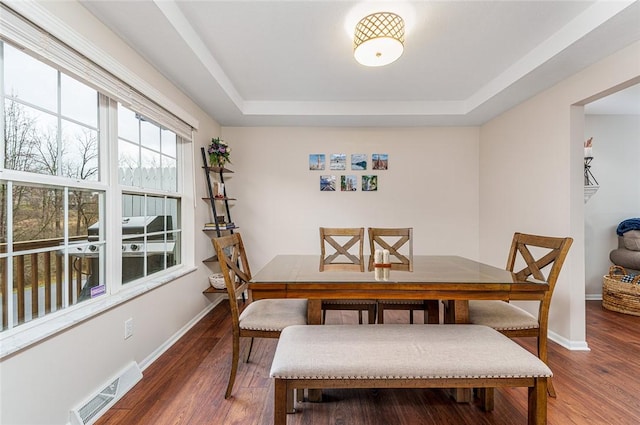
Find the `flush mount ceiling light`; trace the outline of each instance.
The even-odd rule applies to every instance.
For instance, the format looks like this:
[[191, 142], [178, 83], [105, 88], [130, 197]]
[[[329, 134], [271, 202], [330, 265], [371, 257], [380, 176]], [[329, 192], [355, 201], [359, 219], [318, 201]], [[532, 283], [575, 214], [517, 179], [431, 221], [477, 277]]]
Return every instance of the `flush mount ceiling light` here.
[[377, 12], [369, 15], [360, 20], [355, 28], [354, 43], [354, 57], [360, 64], [373, 67], [386, 65], [391, 63], [398, 59], [403, 53], [403, 48], [405, 29], [404, 20], [399, 15], [389, 12]]

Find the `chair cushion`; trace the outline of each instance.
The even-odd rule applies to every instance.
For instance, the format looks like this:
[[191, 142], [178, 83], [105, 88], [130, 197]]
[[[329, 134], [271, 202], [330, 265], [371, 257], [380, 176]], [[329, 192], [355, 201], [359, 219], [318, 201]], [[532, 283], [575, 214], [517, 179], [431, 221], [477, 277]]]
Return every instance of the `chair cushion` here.
[[280, 331], [286, 327], [292, 325], [307, 325], [307, 299], [265, 299], [252, 302], [241, 313], [239, 319], [239, 325], [241, 329], [267, 331]]
[[508, 330], [535, 329], [539, 327], [537, 318], [525, 310], [510, 303], [497, 300], [469, 300], [469, 312], [470, 322], [474, 324], [485, 325], [497, 330]]
[[540, 359], [505, 336], [488, 327], [473, 325], [406, 325], [386, 324], [371, 326], [345, 325], [313, 325], [288, 327], [281, 333], [270, 371], [270, 377], [289, 379], [413, 379], [507, 377], [550, 377], [553, 373]]

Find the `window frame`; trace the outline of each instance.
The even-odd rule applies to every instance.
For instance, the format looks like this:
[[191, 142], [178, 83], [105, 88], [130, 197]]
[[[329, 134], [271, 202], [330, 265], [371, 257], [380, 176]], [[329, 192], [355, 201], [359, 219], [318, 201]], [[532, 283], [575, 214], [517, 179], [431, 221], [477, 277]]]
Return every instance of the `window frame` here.
[[[189, 146], [192, 150], [193, 130], [198, 127], [197, 121], [170, 100], [164, 97], [124, 67], [91, 45], [85, 44], [86, 50], [90, 55], [110, 58], [106, 61], [113, 66], [113, 70], [107, 71], [98, 64], [90, 61], [100, 77], [108, 75], [111, 85], [119, 90], [125, 87], [128, 94], [133, 94], [129, 104], [122, 97], [110, 96], [109, 90], [102, 90], [95, 84], [80, 77], [72, 66], [67, 69], [64, 62], [51, 57], [50, 52], [37, 52], [44, 58], [44, 62], [73, 78], [98, 90], [100, 98], [98, 132], [100, 175], [97, 181], [73, 181], [61, 176], [44, 175], [0, 168], [0, 178], [5, 181], [102, 191], [106, 205], [116, 206], [117, 215], [105, 212], [104, 231], [108, 242], [104, 261], [106, 265], [104, 269], [113, 272], [106, 294], [53, 312], [0, 333], [0, 359], [60, 331], [97, 315], [122, 303], [197, 270], [195, 266], [186, 263], [183, 255], [179, 263], [162, 271], [123, 285], [120, 278], [122, 265], [120, 253], [122, 240], [121, 231], [116, 231], [122, 217], [121, 208], [123, 192], [131, 192], [131, 186], [123, 187], [118, 184], [117, 167], [117, 104], [121, 103], [144, 116], [152, 115], [154, 122], [159, 116], [163, 127], [173, 129], [167, 122], [177, 125], [176, 144], [177, 187], [175, 192], [144, 189], [144, 193], [156, 196], [168, 196], [179, 199], [178, 215], [182, 221], [187, 200], [193, 195], [184, 193], [183, 179], [188, 177], [185, 167], [185, 160]], [[68, 46], [15, 13], [4, 4], [0, 4], [3, 12], [0, 16], [0, 24], [11, 20], [12, 26], [1, 25], [0, 39], [24, 50], [33, 52], [39, 38], [47, 38], [44, 43], [53, 43], [59, 49], [71, 51], [86, 63], [86, 57], [80, 55], [76, 49]], [[128, 76], [139, 84], [137, 89], [112, 76], [121, 74]], [[36, 5], [26, 5], [26, 9], [43, 18], [43, 11], [50, 18], [43, 7]], [[180, 226], [180, 251], [184, 253], [184, 220]], [[169, 112], [159, 105], [170, 105], [176, 112]], [[144, 92], [152, 92], [156, 98], [145, 97]], [[137, 112], [130, 104], [142, 105]], [[30, 31], [16, 31], [16, 27], [23, 30], [26, 25]], [[1, 159], [4, 165], [4, 152]], [[53, 23], [54, 27], [61, 23]]]

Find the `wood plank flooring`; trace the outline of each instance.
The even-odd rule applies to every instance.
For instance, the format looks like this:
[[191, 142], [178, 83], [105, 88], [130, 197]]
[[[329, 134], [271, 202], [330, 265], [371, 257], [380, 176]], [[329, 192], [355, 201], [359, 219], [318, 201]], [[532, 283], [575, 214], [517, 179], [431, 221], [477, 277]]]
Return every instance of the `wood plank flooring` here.
[[[161, 357], [144, 371], [144, 378], [113, 407], [98, 420], [97, 425], [187, 424], [238, 425], [267, 425], [273, 423], [273, 384], [268, 376], [276, 340], [256, 339], [250, 363], [240, 363], [232, 398], [225, 401], [224, 396], [230, 365], [231, 337], [227, 303], [223, 302], [204, 318]], [[611, 312], [602, 308], [600, 301], [587, 301], [587, 340], [591, 351], [570, 351], [550, 341], [549, 356], [558, 398], [549, 400], [548, 421], [549, 425], [634, 425], [640, 423], [640, 317]], [[288, 425], [419, 425], [423, 424], [496, 425], [526, 424], [526, 389], [522, 388], [496, 389], [494, 412], [485, 413], [474, 404], [456, 403], [443, 390], [326, 390], [323, 403], [297, 403], [297, 413], [288, 417]], [[356, 313], [332, 311], [327, 313], [327, 323], [357, 323]], [[407, 312], [388, 311], [384, 323], [408, 323]], [[533, 352], [533, 339], [519, 339], [523, 345]]]

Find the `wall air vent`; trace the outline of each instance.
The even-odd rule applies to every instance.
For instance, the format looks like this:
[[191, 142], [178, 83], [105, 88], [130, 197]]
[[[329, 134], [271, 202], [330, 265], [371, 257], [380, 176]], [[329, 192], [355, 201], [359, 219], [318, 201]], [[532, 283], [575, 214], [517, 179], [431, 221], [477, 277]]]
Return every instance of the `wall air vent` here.
[[70, 412], [70, 421], [71, 425], [91, 425], [118, 400], [142, 378], [142, 374], [138, 364], [134, 362], [126, 369], [109, 383], [106, 387], [99, 391], [83, 404]]

